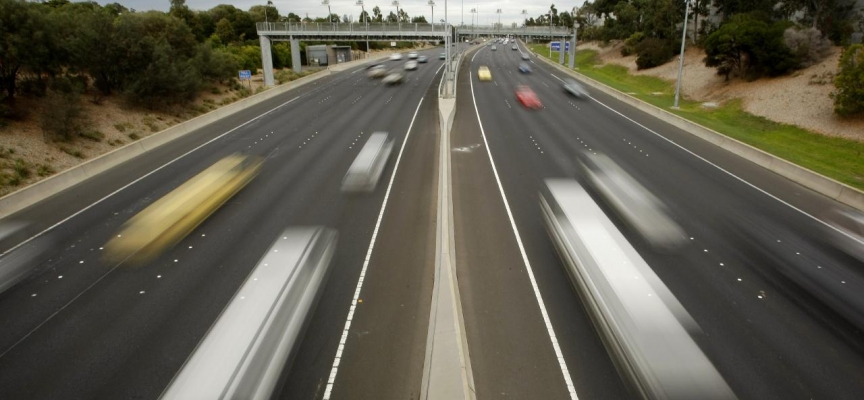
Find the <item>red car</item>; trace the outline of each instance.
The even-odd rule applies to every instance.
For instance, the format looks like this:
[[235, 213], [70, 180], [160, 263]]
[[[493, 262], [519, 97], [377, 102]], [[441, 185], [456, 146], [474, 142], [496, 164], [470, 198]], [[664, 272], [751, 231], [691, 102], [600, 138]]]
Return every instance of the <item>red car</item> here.
[[543, 106], [535, 92], [528, 87], [529, 86], [521, 85], [516, 88], [515, 93], [518, 101], [525, 107], [531, 109], [538, 109], [543, 107]]

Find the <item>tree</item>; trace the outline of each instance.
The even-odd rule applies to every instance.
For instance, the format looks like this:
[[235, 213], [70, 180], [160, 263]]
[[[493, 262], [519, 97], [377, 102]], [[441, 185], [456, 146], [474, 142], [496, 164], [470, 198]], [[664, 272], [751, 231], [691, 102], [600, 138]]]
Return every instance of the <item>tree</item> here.
[[399, 9], [399, 22], [403, 23], [407, 23], [410, 21], [410, 17], [404, 9]]
[[860, 44], [856, 44], [848, 47], [844, 52], [839, 62], [839, 73], [835, 78], [834, 85], [837, 90], [830, 95], [834, 101], [835, 111], [839, 116], [847, 116], [864, 114], [864, 45]]
[[287, 22], [296, 23], [301, 22], [301, 18], [296, 14], [292, 13], [289, 13], [287, 17]]
[[366, 11], [362, 11], [359, 17], [359, 22], [361, 23], [365, 23], [372, 22], [371, 18], [369, 15]]
[[416, 16], [418, 17], [413, 17], [411, 20], [412, 23], [428, 23], [425, 17], [426, 16]]
[[0, 93], [5, 92], [5, 98], [9, 103], [14, 102], [19, 74], [25, 69], [42, 69], [49, 65], [54, 65], [52, 49], [54, 44], [52, 27], [47, 25], [49, 21], [46, 17], [46, 13], [42, 4], [7, 0], [0, 0]]
[[169, 9], [169, 14], [173, 16], [182, 20], [191, 26], [194, 18], [194, 14], [185, 3], [186, 3], [186, 0], [170, 0], [171, 5]]
[[387, 22], [392, 23], [394, 23], [398, 22], [398, 19], [396, 15], [391, 11], [387, 17]]
[[236, 41], [236, 35], [233, 27], [230, 22], [227, 18], [223, 18], [216, 24], [215, 35], [220, 39], [222, 43], [230, 43]]
[[279, 21], [280, 17], [278, 10], [273, 5], [272, 1], [268, 1], [266, 5], [257, 5], [250, 7], [248, 13], [252, 21], [257, 22], [270, 22]]
[[380, 7], [376, 6], [373, 8], [373, 12], [374, 20], [379, 23], [383, 21], [383, 18]]
[[749, 79], [756, 78], [764, 74], [775, 76], [788, 72], [796, 66], [796, 59], [790, 50], [783, 42], [783, 33], [790, 23], [779, 22], [770, 25], [766, 22], [750, 14], [742, 14], [734, 16], [706, 39], [705, 44], [706, 56], [704, 60], [706, 66], [718, 68], [718, 74], [725, 75], [728, 80], [730, 74], [736, 74]]

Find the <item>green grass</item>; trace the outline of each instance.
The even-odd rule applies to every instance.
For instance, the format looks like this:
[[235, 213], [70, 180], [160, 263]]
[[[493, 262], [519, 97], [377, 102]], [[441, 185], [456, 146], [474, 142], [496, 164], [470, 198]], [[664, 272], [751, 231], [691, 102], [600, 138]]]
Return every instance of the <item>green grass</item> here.
[[[578, 72], [636, 98], [791, 162], [864, 191], [864, 142], [824, 135], [791, 125], [771, 121], [744, 111], [740, 99], [731, 100], [715, 108], [703, 108], [701, 103], [681, 98], [678, 111], [670, 107], [674, 104], [674, 82], [666, 81], [656, 77], [631, 75], [625, 67], [617, 65], [600, 65], [597, 60], [597, 52], [593, 50], [578, 50], [576, 56]], [[531, 46], [532, 50], [541, 56], [549, 59], [548, 48], [542, 44]], [[551, 60], [558, 62], [558, 54], [554, 52]]]

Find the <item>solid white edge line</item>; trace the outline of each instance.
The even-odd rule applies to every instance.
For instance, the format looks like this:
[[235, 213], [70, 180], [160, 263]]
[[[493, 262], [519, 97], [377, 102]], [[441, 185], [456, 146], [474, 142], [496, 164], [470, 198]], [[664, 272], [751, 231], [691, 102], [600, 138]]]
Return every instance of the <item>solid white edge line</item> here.
[[351, 303], [344, 328], [340, 339], [328, 379], [324, 395], [322, 400], [330, 400], [339, 366], [341, 362], [342, 354], [346, 344], [349, 331], [351, 325], [365, 277], [371, 258], [378, 233], [388, 201], [389, 197], [401, 159], [417, 115], [425, 97], [424, 95], [420, 100], [410, 123], [401, 147], [393, 170], [391, 176], [373, 232], [361, 270]]
[[524, 248], [519, 232], [517, 228], [498, 173], [491, 152], [482, 123], [477, 106], [473, 88], [473, 79], [470, 79], [471, 86], [472, 100], [480, 129], [484, 142], [496, 182], [506, 210], [511, 227], [514, 233], [517, 244], [537, 301], [557, 359], [569, 393], [571, 400], [578, 400], [574, 385], [554, 331], [532, 269], [531, 265]]
[[[809, 213], [789, 203], [727, 170], [686, 148], [672, 140], [643, 125], [595, 98], [587, 94], [587, 97], [627, 120], [651, 133], [710, 165], [769, 197], [790, 208], [842, 235], [864, 246], [864, 242], [858, 239]], [[563, 80], [550, 72], [546, 71], [553, 77], [563, 83]], [[666, 123], [657, 117], [653, 117], [662, 122]], [[836, 202], [838, 200], [830, 199]], [[686, 132], [686, 130], [680, 129]]]
[[291, 103], [300, 98], [314, 93], [335, 82], [329, 82], [310, 91], [297, 96], [237, 126], [173, 159], [118, 189], [101, 198], [87, 206], [45, 229], [0, 254], [0, 258], [18, 248], [43, 235], [47, 232], [55, 228], [95, 206], [129, 187], [153, 174], [184, 157], [237, 130]]

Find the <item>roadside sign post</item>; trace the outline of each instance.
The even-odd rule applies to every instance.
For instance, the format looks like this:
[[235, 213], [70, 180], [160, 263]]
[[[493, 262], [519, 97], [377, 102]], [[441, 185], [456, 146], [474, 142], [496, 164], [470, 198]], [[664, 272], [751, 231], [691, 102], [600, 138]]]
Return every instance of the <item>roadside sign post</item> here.
[[251, 90], [251, 71], [249, 70], [242, 70], [240, 71], [239, 72], [239, 78], [241, 82], [244, 80], [248, 81], [248, 85], [250, 90]]

